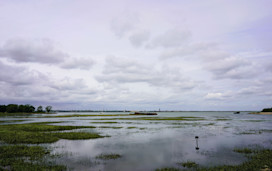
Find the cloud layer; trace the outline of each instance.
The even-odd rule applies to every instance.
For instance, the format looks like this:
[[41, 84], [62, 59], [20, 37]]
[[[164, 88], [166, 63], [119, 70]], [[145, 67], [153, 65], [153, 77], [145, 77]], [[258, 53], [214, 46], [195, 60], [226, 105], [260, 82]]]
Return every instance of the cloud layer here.
[[74, 2], [60, 1], [49, 1], [37, 2], [30, 0], [24, 3], [6, 1], [0, 2], [1, 29], [0, 34], [0, 104], [14, 103], [49, 104], [58, 109], [91, 109], [98, 110], [109, 109], [154, 110], [159, 108], [167, 110], [259, 110], [265, 107], [271, 107], [272, 66], [271, 29], [271, 2], [267, 0], [261, 2], [247, 1], [218, 1], [211, 0], [203, 2], [167, 1], [137, 1], [133, 0], [112, 2], [83, 0]]

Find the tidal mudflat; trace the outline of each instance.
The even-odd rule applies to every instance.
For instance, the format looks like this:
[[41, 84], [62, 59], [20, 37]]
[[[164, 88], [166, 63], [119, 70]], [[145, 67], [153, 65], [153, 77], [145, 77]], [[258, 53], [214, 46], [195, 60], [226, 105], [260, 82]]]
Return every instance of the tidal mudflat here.
[[8, 116], [6, 115], [1, 117], [0, 128], [0, 170], [46, 169], [61, 170], [182, 170], [186, 169], [197, 170], [236, 169], [243, 170], [272, 168], [271, 158], [272, 140], [272, 115], [252, 115], [247, 112], [242, 112], [238, 115], [233, 114], [233, 112], [158, 112], [158, 115], [152, 116], [136, 116], [125, 113], [104, 112], [103, 114], [92, 112], [94, 113], [67, 113], [45, 114], [36, 114], [24, 116], [16, 115]]

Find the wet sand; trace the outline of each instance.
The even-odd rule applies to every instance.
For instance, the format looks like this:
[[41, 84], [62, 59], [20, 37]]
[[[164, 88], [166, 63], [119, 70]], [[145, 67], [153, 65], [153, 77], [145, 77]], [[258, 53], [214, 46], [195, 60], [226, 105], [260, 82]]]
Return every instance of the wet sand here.
[[272, 115], [272, 112], [253, 112], [249, 114], [254, 114], [267, 115]]

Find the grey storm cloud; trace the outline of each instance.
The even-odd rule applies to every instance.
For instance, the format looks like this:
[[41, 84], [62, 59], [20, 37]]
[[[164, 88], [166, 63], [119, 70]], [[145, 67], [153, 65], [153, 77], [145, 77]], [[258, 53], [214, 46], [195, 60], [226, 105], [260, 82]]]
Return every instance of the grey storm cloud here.
[[195, 60], [201, 63], [201, 67], [206, 70], [212, 73], [215, 79], [246, 79], [256, 75], [257, 73], [252, 62], [242, 56], [238, 56], [232, 55], [226, 51], [219, 48], [217, 43], [197, 43], [195, 44], [189, 44], [180, 47], [167, 50], [162, 53], [160, 57], [161, 60], [166, 60], [172, 58], [184, 58], [190, 60]]
[[52, 75], [45, 74], [38, 71], [29, 69], [26, 67], [16, 65], [12, 65], [6, 64], [0, 61], [0, 96], [7, 100], [17, 99], [17, 101], [22, 100], [28, 101], [29, 100], [34, 100], [51, 101], [61, 102], [69, 99], [70, 100], [80, 101], [83, 99], [90, 97], [90, 95], [94, 95], [99, 91], [96, 89], [88, 86], [83, 79], [76, 79], [66, 78], [60, 79], [52, 78]]
[[52, 41], [48, 39], [31, 40], [17, 39], [9, 40], [0, 48], [0, 58], [5, 58], [13, 61], [17, 63], [35, 63], [48, 64], [58, 66], [64, 69], [78, 69], [87, 70], [91, 68], [95, 63], [92, 59], [88, 58], [72, 58], [68, 54], [57, 49]]
[[3, 82], [10, 84], [13, 86], [26, 85], [30, 85], [34, 84], [38, 82], [46, 82], [48, 79], [49, 78], [45, 75], [37, 71], [30, 70], [25, 67], [8, 65], [5, 64], [0, 61], [0, 81]]
[[252, 65], [249, 61], [239, 58], [233, 57], [229, 57], [227, 58], [222, 58], [216, 61], [210, 61], [210, 62], [206, 64], [205, 69], [210, 70], [208, 71], [212, 72], [216, 79], [228, 78], [233, 79], [238, 79], [249, 78], [256, 74], [255, 73], [253, 69], [252, 71]]
[[7, 58], [15, 61], [16, 62], [28, 62], [45, 63], [49, 64], [60, 63], [64, 61], [68, 56], [69, 55], [56, 49], [50, 40], [45, 39], [33, 41], [31, 41], [20, 39], [8, 40], [2, 47], [0, 47], [0, 57], [5, 58]]

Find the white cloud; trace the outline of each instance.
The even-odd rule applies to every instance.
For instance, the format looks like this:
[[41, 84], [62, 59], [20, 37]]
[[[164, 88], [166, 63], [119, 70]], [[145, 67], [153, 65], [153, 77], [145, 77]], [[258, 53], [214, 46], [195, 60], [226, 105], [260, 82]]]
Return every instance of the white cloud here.
[[138, 15], [134, 13], [130, 13], [128, 14], [124, 14], [121, 16], [115, 17], [111, 22], [111, 29], [115, 34], [117, 37], [121, 38], [134, 29], [136, 29], [135, 28], [139, 21]]
[[159, 35], [152, 40], [152, 43], [147, 46], [148, 47], [154, 48], [159, 47], [170, 48], [175, 47], [179, 47], [182, 45], [183, 45], [188, 42], [191, 37], [192, 36], [190, 31], [179, 30], [177, 29], [171, 29], [173, 30], [168, 30], [163, 33], [164, 34]]
[[212, 100], [221, 100], [225, 98], [226, 96], [222, 93], [208, 93], [205, 97], [205, 99]]
[[94, 60], [86, 58], [72, 58], [74, 59], [69, 59], [64, 62], [61, 64], [60, 65], [62, 68], [67, 69], [77, 69], [88, 70], [95, 64]]
[[130, 36], [129, 39], [132, 45], [134, 45], [136, 47], [142, 46], [144, 42], [148, 41], [150, 36], [150, 33], [147, 31], [139, 31], [135, 33]]
[[158, 68], [160, 69], [155, 69], [154, 65], [149, 65], [132, 60], [128, 60], [121, 58], [112, 57], [108, 57], [105, 64], [104, 69], [101, 75], [97, 75], [96, 78], [99, 82], [115, 83], [119, 84], [132, 83], [144, 83], [149, 85], [153, 87], [164, 87], [176, 89], [180, 90], [185, 89], [191, 90], [197, 86], [197, 82], [191, 80], [183, 76], [180, 71], [176, 68], [171, 69], [165, 65]]

